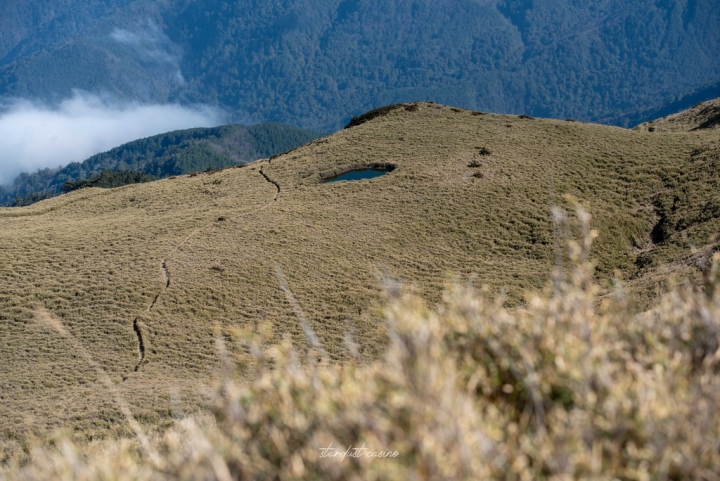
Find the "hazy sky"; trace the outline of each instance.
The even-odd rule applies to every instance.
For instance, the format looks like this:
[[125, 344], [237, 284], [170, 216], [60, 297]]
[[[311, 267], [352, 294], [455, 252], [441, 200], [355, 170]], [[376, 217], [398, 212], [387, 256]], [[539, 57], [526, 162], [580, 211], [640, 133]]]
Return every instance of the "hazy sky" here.
[[176, 104], [156, 105], [144, 105], [136, 103], [123, 103], [107, 98], [76, 91], [74, 96], [54, 106], [18, 99], [3, 102], [0, 106], [0, 184], [9, 184], [21, 172], [33, 172], [40, 168], [63, 166], [74, 161], [82, 161], [94, 154], [105, 151], [129, 141], [169, 131], [194, 127], [208, 127], [223, 124], [222, 113], [207, 107], [184, 107]]

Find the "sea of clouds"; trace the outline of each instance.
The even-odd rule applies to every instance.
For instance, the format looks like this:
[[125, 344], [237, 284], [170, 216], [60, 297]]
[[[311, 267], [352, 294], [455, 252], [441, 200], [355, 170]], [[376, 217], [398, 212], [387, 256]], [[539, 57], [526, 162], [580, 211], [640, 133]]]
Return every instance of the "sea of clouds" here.
[[191, 107], [174, 104], [152, 105], [120, 101], [104, 96], [75, 91], [73, 96], [53, 105], [22, 99], [11, 99], [0, 102], [0, 185], [9, 184], [20, 172], [33, 172], [42, 168], [55, 168], [76, 161], [82, 161], [91, 156], [130, 141], [174, 130], [196, 127], [210, 127], [225, 123], [222, 111], [205, 106]]
[[[8, 185], [21, 172], [33, 172], [43, 168], [56, 168], [72, 162], [80, 162], [93, 155], [134, 140], [174, 130], [198, 127], [210, 127], [228, 123], [229, 117], [221, 110], [206, 106], [184, 106], [177, 104], [149, 104], [137, 101], [120, 100], [112, 96], [76, 90], [70, 97], [56, 103], [16, 98], [0, 98], [0, 185]], [[171, 41], [158, 25], [148, 18], [123, 28], [114, 28], [108, 36], [115, 42], [131, 47], [144, 65], [176, 86], [184, 86], [185, 80], [180, 69], [182, 49]]]

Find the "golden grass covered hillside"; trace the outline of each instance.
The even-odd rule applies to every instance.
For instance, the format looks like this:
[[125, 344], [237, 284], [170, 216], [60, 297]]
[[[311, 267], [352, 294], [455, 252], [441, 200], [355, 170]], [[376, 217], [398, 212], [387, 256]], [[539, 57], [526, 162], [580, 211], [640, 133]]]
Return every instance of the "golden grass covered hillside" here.
[[[552, 222], [552, 207], [566, 205], [569, 194], [591, 210], [599, 234], [593, 253], [602, 287], [618, 272], [637, 293], [640, 307], [674, 275], [697, 277], [692, 249], [715, 248], [711, 234], [720, 230], [716, 213], [718, 169], [713, 170], [720, 150], [717, 131], [653, 133], [580, 123], [483, 114], [421, 102], [386, 110], [385, 114], [270, 160], [259, 161], [243, 167], [108, 190], [84, 189], [24, 208], [0, 210], [0, 427], [4, 457], [19, 457], [35, 439], [44, 439], [54, 428], [65, 427], [81, 440], [128, 434], [125, 418], [107, 387], [108, 380], [141, 425], [160, 426], [169, 423], [174, 413], [189, 413], [205, 402], [206, 386], [220, 372], [215, 335], [228, 336], [232, 329], [258, 330], [269, 322], [271, 345], [287, 335], [304, 351], [311, 328], [331, 362], [350, 358], [344, 339], [349, 332], [358, 345], [360, 362], [371, 362], [384, 352], [388, 339], [380, 301], [382, 279], [395, 278], [432, 304], [439, 301], [446, 281], [456, 278], [488, 286], [490, 296], [506, 293], [509, 307], [523, 305], [526, 293], [545, 287], [553, 267], [563, 262], [562, 232]], [[373, 180], [323, 184], [320, 180], [355, 167], [380, 163], [397, 165], [393, 172]], [[59, 335], [47, 318], [61, 322], [69, 337]]]
[[[136, 438], [79, 446], [61, 439], [56, 449], [37, 449], [27, 466], [0, 469], [11, 480], [65, 479], [69, 480], [272, 479], [393, 480], [402, 479], [475, 480], [587, 479], [598, 480], [694, 479], [715, 480], [720, 469], [719, 432], [720, 381], [717, 374], [720, 358], [720, 252], [703, 264], [703, 284], [694, 288], [682, 287], [664, 295], [648, 312], [633, 316], [620, 284], [600, 300], [588, 254], [595, 231], [588, 229], [589, 214], [578, 208], [583, 234], [582, 242], [568, 242], [573, 267], [566, 276], [556, 270], [553, 284], [518, 309], [511, 309], [468, 286], [454, 285], [432, 309], [421, 300], [389, 283], [384, 318], [392, 335], [385, 354], [370, 364], [332, 363], [319, 344], [305, 355], [286, 340], [278, 346], [267, 345], [265, 333], [237, 330], [230, 337], [216, 337], [216, 352], [224, 367], [214, 387], [210, 413], [186, 416], [160, 435], [150, 439], [126, 409], [127, 421], [136, 429]], [[230, 346], [251, 350], [251, 355], [233, 358], [227, 354]], [[41, 315], [65, 338], [60, 322], [45, 311]], [[556, 210], [558, 226], [568, 223], [563, 210]], [[241, 380], [246, 372], [252, 373], [252, 380]]]
[[682, 132], [712, 129], [717, 129], [720, 125], [720, 98], [716, 98], [708, 101], [698, 103], [689, 109], [666, 117], [644, 123], [635, 127], [635, 130], [654, 132]]

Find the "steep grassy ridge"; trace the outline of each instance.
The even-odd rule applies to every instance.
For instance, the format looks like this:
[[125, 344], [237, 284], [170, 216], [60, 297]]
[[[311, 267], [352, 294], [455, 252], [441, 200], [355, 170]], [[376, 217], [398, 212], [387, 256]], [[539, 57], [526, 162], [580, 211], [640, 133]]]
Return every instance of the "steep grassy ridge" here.
[[663, 118], [647, 122], [637, 126], [635, 130], [666, 132], [677, 132], [713, 129], [720, 127], [720, 98], [716, 98], [705, 102], [701, 102], [686, 110]]
[[[567, 204], [567, 194], [576, 197], [594, 214], [593, 226], [601, 233], [594, 246], [600, 280], [605, 286], [616, 271], [641, 293], [641, 300], [665, 283], [671, 273], [695, 276], [691, 247], [708, 245], [710, 233], [720, 230], [719, 216], [708, 210], [692, 218], [698, 203], [681, 201], [667, 214], [662, 199], [676, 192], [698, 192], [704, 203], [712, 201], [719, 170], [699, 168], [690, 176], [688, 166], [717, 162], [718, 131], [652, 133], [588, 124], [484, 114], [426, 103], [395, 107], [382, 115], [274, 158], [210, 174], [188, 176], [108, 190], [84, 189], [24, 208], [0, 209], [0, 361], [6, 367], [0, 373], [0, 431], [6, 453], [18, 449], [28, 434], [56, 426], [69, 426], [80, 436], [102, 436], [123, 418], [89, 364], [36, 315], [43, 307], [56, 316], [112, 378], [141, 422], [160, 423], [174, 410], [190, 409], [200, 400], [199, 387], [219, 371], [214, 336], [233, 328], [256, 330], [269, 321], [275, 342], [288, 334], [300, 348], [307, 345], [303, 322], [311, 326], [331, 360], [347, 359], [344, 334], [351, 332], [365, 361], [383, 351], [388, 334], [377, 308], [383, 278], [399, 279], [428, 300], [437, 301], [446, 282], [453, 276], [487, 285], [492, 295], [505, 292], [510, 306], [522, 304], [524, 293], [544, 286], [554, 265], [563, 259], [551, 219], [553, 206]], [[398, 167], [390, 174], [368, 181], [322, 184], [320, 180], [355, 167], [388, 162]], [[137, 331], [142, 337], [144, 356], [138, 370], [139, 348]]]

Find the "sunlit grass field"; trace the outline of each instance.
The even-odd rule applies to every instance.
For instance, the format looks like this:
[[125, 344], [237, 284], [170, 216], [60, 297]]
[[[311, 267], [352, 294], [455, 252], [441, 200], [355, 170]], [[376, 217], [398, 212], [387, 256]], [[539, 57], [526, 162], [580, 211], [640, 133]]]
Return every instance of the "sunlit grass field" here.
[[[85, 189], [22, 208], [0, 209], [0, 440], [4, 460], [25, 459], [31, 446], [46, 439], [59, 427], [78, 442], [133, 435], [124, 414], [99, 373], [103, 371], [142, 427], [154, 431], [213, 402], [212, 382], [223, 375], [216, 341], [226, 339], [232, 355], [250, 355], [250, 348], [231, 341], [234, 330], [263, 331], [270, 347], [287, 337], [302, 354], [316, 338], [330, 364], [351, 361], [368, 366], [385, 354], [390, 338], [381, 287], [391, 278], [433, 307], [453, 281], [485, 287], [488, 298], [504, 297], [508, 309], [527, 308], [530, 295], [548, 285], [554, 268], [570, 272], [564, 240], [580, 234], [578, 224], [553, 223], [553, 207], [568, 207], [576, 200], [592, 213], [598, 235], [592, 250], [600, 296], [619, 278], [631, 296], [628, 312], [641, 312], [678, 279], [700, 280], [699, 258], [718, 247], [714, 233], [720, 231], [719, 168], [720, 137], [717, 130], [651, 132], [564, 121], [485, 114], [425, 103], [391, 109], [385, 114], [277, 157], [241, 167], [108, 190]], [[396, 165], [395, 171], [372, 180], [323, 184], [321, 180], [354, 168], [379, 163]], [[65, 328], [68, 339], [41, 319], [54, 318]], [[347, 337], [353, 338], [357, 353], [348, 347]]]
[[[720, 398], [717, 370], [720, 363], [720, 253], [701, 259], [702, 281], [698, 286], [686, 285], [663, 295], [646, 313], [632, 314], [623, 286], [617, 283], [608, 297], [594, 281], [590, 249], [597, 232], [589, 229], [589, 213], [577, 207], [583, 237], [577, 240], [566, 239], [571, 267], [566, 274], [555, 269], [552, 282], [540, 293], [528, 296], [528, 306], [508, 309], [484, 292], [462, 284], [451, 285], [434, 308], [392, 281], [385, 282], [383, 316], [391, 336], [385, 353], [372, 363], [360, 363], [352, 335], [344, 340], [352, 359], [340, 364], [332, 361], [310, 327], [304, 326], [311, 348], [299, 351], [288, 336], [278, 345], [269, 342], [269, 329], [232, 329], [227, 336], [217, 331], [214, 348], [222, 368], [203, 413], [180, 413], [173, 427], [149, 437], [113, 384], [56, 317], [46, 310], [37, 311], [37, 319], [83, 353], [116, 401], [135, 437], [80, 445], [61, 437], [54, 439], [56, 448], [35, 448], [29, 464], [0, 469], [10, 480], [63, 479], [71, 480], [262, 479], [714, 479], [720, 466], [718, 410]], [[291, 304], [297, 304], [280, 269], [276, 275]], [[554, 218], [558, 226], [568, 225], [568, 214], [558, 208]], [[306, 322], [302, 309], [296, 306], [299, 322]], [[231, 355], [232, 348], [250, 353]]]

